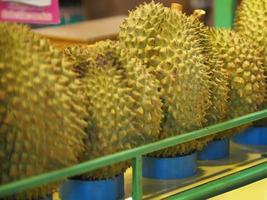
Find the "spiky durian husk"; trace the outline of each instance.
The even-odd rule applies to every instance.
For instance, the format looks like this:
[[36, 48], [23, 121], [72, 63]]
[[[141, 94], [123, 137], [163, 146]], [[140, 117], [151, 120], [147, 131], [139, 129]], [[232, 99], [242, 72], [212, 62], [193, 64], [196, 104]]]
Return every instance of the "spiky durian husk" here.
[[[244, 115], [257, 111], [260, 107], [265, 101], [265, 80], [263, 64], [263, 59], [261, 55], [261, 51], [258, 50], [256, 45], [252, 42], [248, 41], [235, 32], [229, 30], [219, 29], [210, 29], [210, 35], [213, 46], [213, 51], [218, 53], [224, 61], [224, 64], [230, 76], [230, 106], [228, 115], [229, 119], [230, 119]], [[243, 130], [241, 126], [240, 128], [234, 131], [237, 132]], [[227, 133], [231, 135], [233, 131]], [[222, 134], [226, 137], [227, 137], [227, 134]]]
[[213, 50], [216, 51], [223, 57], [226, 68], [229, 72], [230, 76], [230, 105], [231, 105], [229, 115], [232, 118], [250, 113], [256, 111], [260, 105], [264, 102], [265, 92], [265, 84], [264, 80], [265, 80], [263, 65], [263, 59], [260, 53], [254, 44], [247, 41], [239, 35], [229, 30], [225, 30], [211, 29], [210, 34], [212, 38]]
[[[80, 84], [78, 80], [75, 80], [75, 73], [67, 69], [69, 64], [62, 53], [52, 47], [48, 42], [32, 32], [27, 26], [12, 24], [0, 23], [0, 119], [0, 183], [4, 184], [39, 174], [69, 166], [78, 162], [77, 158], [81, 154], [84, 149], [83, 140], [86, 135], [83, 131], [86, 124], [82, 119], [86, 116], [84, 111], [83, 98], [75, 91], [79, 91]], [[10, 197], [12, 199], [37, 199], [51, 193], [56, 185], [48, 185], [43, 187], [38, 188]]]
[[[158, 88], [158, 83], [151, 75], [147, 73], [145, 68], [141, 66], [142, 64], [138, 59], [120, 56], [120, 47], [114, 42], [108, 41], [104, 41], [88, 47], [84, 47], [84, 53], [88, 55], [87, 66], [83, 80], [86, 86], [85, 95], [87, 98], [87, 108], [92, 117], [89, 124], [88, 131], [87, 151], [83, 159], [87, 160], [110, 154], [124, 150], [133, 148], [149, 142], [156, 141], [160, 130], [160, 123], [162, 116], [161, 103]], [[113, 177], [121, 173], [129, 166], [129, 162], [124, 162], [85, 174], [82, 178], [91, 179], [103, 179]], [[72, 51], [72, 55], [78, 55], [76, 51]], [[70, 48], [65, 51], [71, 52]]]
[[266, 74], [267, 62], [267, 31], [266, 27], [267, 11], [266, 13], [267, 7], [267, 0], [242, 0], [237, 10], [236, 15], [234, 28], [236, 32], [237, 32], [248, 39], [257, 43], [258, 47], [256, 48], [262, 48], [263, 46], [264, 66], [265, 72]]
[[225, 121], [227, 117], [229, 110], [229, 94], [230, 90], [229, 83], [229, 73], [226, 68], [223, 58], [216, 52], [212, 50], [212, 42], [209, 36], [209, 29], [210, 28], [206, 27], [194, 14], [189, 17], [195, 22], [191, 24], [197, 25], [198, 31], [198, 35], [200, 42], [203, 47], [203, 52], [202, 52], [206, 59], [205, 63], [210, 66], [210, 70], [211, 74], [210, 78], [211, 86], [211, 105], [208, 110], [207, 121], [206, 125], [211, 125]]
[[96, 60], [95, 56], [97, 55], [94, 51], [99, 49], [94, 46], [95, 45], [88, 46], [90, 45], [71, 45], [73, 46], [68, 46], [63, 49], [64, 53], [68, 58], [71, 63], [72, 61], [72, 70], [79, 76], [77, 77], [81, 79], [85, 77], [87, 72], [88, 66], [92, 65], [92, 63], [95, 64]]
[[[205, 58], [202, 53], [203, 49], [198, 38], [197, 28], [193, 21], [180, 12], [166, 8], [161, 4], [152, 2], [140, 6], [130, 14], [121, 27], [119, 35], [119, 39], [123, 47], [129, 50], [131, 55], [140, 58], [149, 70], [160, 82], [160, 87], [162, 94], [162, 99], [164, 100], [165, 114], [164, 124], [162, 124], [163, 130], [160, 135], [160, 139], [188, 132], [201, 127], [205, 124], [206, 113], [210, 105], [210, 81], [209, 66], [205, 64]], [[194, 142], [187, 144], [183, 144], [173, 148], [159, 152], [155, 155], [166, 157], [189, 153], [196, 150], [196, 146], [201, 146], [200, 142]]]
[[227, 115], [229, 111], [229, 94], [230, 90], [229, 85], [229, 75], [224, 67], [223, 63], [220, 59], [219, 56], [215, 53], [212, 55], [210, 55], [211, 60], [209, 60], [212, 75], [211, 76], [211, 100], [212, 104], [208, 111], [207, 121], [207, 125], [211, 125], [219, 123], [224, 121], [227, 119]]
[[119, 35], [119, 39], [124, 48], [130, 49], [133, 55], [141, 59], [145, 65], [150, 71], [154, 72], [155, 68], [159, 63], [157, 62], [160, 49], [160, 42], [157, 38], [161, 30], [161, 28], [165, 20], [168, 10], [160, 3], [156, 3], [155, 4], [153, 0], [150, 4], [145, 3], [140, 5], [135, 10], [130, 12], [128, 17], [127, 17], [122, 25], [121, 24]]
[[[217, 52], [212, 51], [212, 47], [210, 45], [209, 47], [209, 53], [205, 54], [211, 58], [208, 60], [211, 67], [211, 73], [212, 71], [211, 80], [211, 100], [212, 104], [208, 111], [207, 120], [206, 126], [207, 125], [208, 126], [217, 124], [225, 121], [229, 119], [229, 115], [230, 103], [229, 105], [230, 99], [230, 75], [225, 66], [223, 60]], [[227, 138], [232, 135], [232, 133], [240, 132], [244, 129], [241, 130], [237, 129], [233, 129], [233, 130], [222, 133], [216, 135], [212, 135], [208, 136], [210, 139], [217, 140], [221, 140], [225, 138]]]
[[[210, 83], [211, 81], [211, 105], [208, 110], [206, 126], [217, 124], [223, 122], [228, 119], [228, 115], [230, 106], [229, 103], [230, 99], [229, 95], [230, 91], [230, 75], [228, 70], [227, 72], [226, 66], [223, 59], [220, 55], [219, 52], [213, 51], [212, 47], [213, 45], [211, 39], [212, 39], [209, 35], [209, 28], [204, 25], [198, 18], [198, 16], [194, 14], [190, 16], [195, 23], [192, 24], [198, 24], [198, 30], [200, 42], [203, 47], [203, 55], [205, 55], [206, 60], [206, 64], [210, 66], [211, 78]], [[206, 140], [210, 139], [219, 140], [225, 138], [227, 133], [223, 134], [217, 135], [211, 135], [206, 138]]]
[[[267, 31], [266, 26], [267, 12], [266, 14], [267, 6], [267, 1], [265, 0], [242, 0], [236, 12], [234, 30], [243, 36], [252, 41], [257, 43], [257, 49], [259, 49], [263, 48], [262, 56], [264, 57], [264, 65], [265, 75], [267, 75]], [[253, 123], [257, 126], [266, 126], [267, 122], [267, 119], [264, 119]], [[266, 101], [261, 107], [262, 109], [266, 107]]]

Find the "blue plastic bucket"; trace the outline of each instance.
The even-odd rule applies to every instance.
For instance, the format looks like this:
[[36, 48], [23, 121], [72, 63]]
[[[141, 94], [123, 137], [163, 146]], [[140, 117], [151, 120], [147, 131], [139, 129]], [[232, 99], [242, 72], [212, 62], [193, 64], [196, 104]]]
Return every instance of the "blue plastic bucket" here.
[[216, 140], [209, 143], [208, 144], [208, 145], [203, 148], [203, 150], [198, 153], [198, 159], [201, 160], [216, 160], [223, 159], [229, 157], [230, 144], [229, 139], [224, 139], [222, 140]]
[[60, 196], [62, 200], [107, 200], [107, 199], [111, 200], [115, 200], [122, 199], [124, 196], [124, 175], [119, 175], [121, 176], [116, 177], [113, 179], [102, 180], [92, 181], [87, 181], [70, 179], [68, 180], [64, 183], [63, 184], [60, 189]]
[[195, 151], [194, 153], [188, 155], [175, 157], [171, 158], [165, 158], [147, 157], [143, 157], [143, 177], [154, 179], [170, 179], [187, 178], [195, 175], [197, 171], [196, 160], [197, 155]]
[[239, 134], [234, 137], [233, 136], [233, 141], [237, 143], [248, 145], [267, 145], [267, 127], [252, 127], [247, 129], [243, 132], [244, 133]]

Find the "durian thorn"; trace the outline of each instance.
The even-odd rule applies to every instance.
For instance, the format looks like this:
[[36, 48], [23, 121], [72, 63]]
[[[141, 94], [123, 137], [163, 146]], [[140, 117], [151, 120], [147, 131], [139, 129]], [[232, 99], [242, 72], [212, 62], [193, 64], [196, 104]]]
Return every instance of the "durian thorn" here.
[[206, 11], [201, 9], [197, 9], [193, 11], [193, 16], [201, 21], [202, 21], [206, 13]]
[[171, 6], [171, 10], [179, 11], [182, 12], [183, 10], [183, 6], [180, 4], [176, 3], [172, 3]]

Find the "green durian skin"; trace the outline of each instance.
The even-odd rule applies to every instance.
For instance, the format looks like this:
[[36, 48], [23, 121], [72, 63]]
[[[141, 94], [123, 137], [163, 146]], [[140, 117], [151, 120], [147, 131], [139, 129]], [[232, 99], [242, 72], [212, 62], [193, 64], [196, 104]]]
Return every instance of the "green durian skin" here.
[[[89, 121], [87, 132], [88, 133], [87, 148], [86, 152], [82, 159], [88, 160], [136, 147], [156, 140], [159, 134], [162, 115], [160, 95], [158, 89], [158, 83], [146, 70], [138, 59], [132, 58], [126, 56], [122, 57], [120, 46], [115, 42], [107, 40], [91, 46], [83, 47], [76, 47], [88, 55], [86, 59], [82, 59], [78, 58], [80, 54], [75, 51], [75, 47], [66, 49], [68, 53], [72, 52], [73, 57], [76, 57], [80, 63], [87, 63], [87, 68], [84, 68], [82, 80], [86, 86], [84, 90], [87, 102], [87, 109], [91, 117]], [[130, 166], [130, 162], [123, 162], [118, 164], [106, 167], [83, 175], [78, 178], [89, 179], [105, 179], [114, 177], [122, 173]], [[79, 65], [76, 66], [80, 69]]]
[[[83, 130], [86, 125], [84, 119], [87, 115], [84, 109], [85, 104], [82, 97], [78, 92], [80, 87], [80, 83], [76, 78], [75, 73], [68, 69], [70, 65], [62, 53], [50, 45], [47, 41], [31, 31], [27, 26], [7, 23], [0, 23], [0, 136], [0, 185], [16, 181], [40, 174], [63, 168], [78, 163], [78, 157], [84, 152], [84, 145], [83, 141], [87, 135]], [[47, 185], [14, 195], [5, 199], [39, 199], [44, 196], [49, 195], [57, 188], [57, 183]]]
[[[264, 70], [263, 59], [261, 55], [261, 50], [258, 49], [256, 44], [252, 42], [247, 40], [239, 34], [229, 30], [221, 29], [210, 29], [210, 35], [213, 46], [213, 51], [218, 53], [223, 59], [224, 64], [227, 71], [230, 76], [230, 99], [229, 104], [230, 106], [228, 114], [228, 119], [231, 119], [245, 115], [259, 110], [264, 103], [266, 98], [266, 90]], [[235, 129], [228, 131], [224, 134], [220, 138], [228, 137], [232, 135], [240, 132], [250, 125], [246, 125]]]
[[[162, 130], [159, 139], [161, 139], [185, 133], [201, 128], [206, 124], [206, 119], [208, 110], [211, 105], [210, 96], [210, 71], [209, 67], [206, 63], [205, 57], [202, 52], [204, 51], [201, 43], [198, 38], [198, 28], [192, 19], [187, 17], [179, 11], [171, 10], [158, 3], [152, 2], [148, 4], [143, 4], [129, 14], [129, 16], [122, 25], [119, 35], [119, 40], [123, 47], [128, 50], [132, 57], [137, 57], [142, 60], [145, 66], [149, 71], [160, 83], [160, 88], [164, 104], [165, 116], [162, 125]], [[205, 140], [203, 143], [194, 141], [187, 144], [182, 144], [170, 149], [153, 154], [153, 156], [170, 157], [190, 153], [205, 144]]]

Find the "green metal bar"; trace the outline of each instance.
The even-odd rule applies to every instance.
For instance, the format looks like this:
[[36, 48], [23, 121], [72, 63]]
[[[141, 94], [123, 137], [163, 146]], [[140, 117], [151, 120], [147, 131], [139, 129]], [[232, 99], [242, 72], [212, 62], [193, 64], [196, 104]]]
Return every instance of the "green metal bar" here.
[[9, 195], [46, 184], [84, 173], [109, 165], [111, 165], [122, 161], [129, 160], [138, 156], [150, 153], [156, 151], [179, 144], [194, 140], [203, 137], [216, 133], [221, 135], [221, 131], [227, 130], [232, 128], [252, 122], [257, 120], [262, 119], [267, 117], [267, 109], [262, 111], [257, 112], [244, 116], [230, 120], [226, 122], [215, 125], [185, 134], [169, 138], [149, 144], [141, 146], [137, 148], [132, 149], [116, 153], [112, 155], [106, 156], [96, 159], [92, 160], [70, 167], [48, 173], [42, 174], [37, 176], [22, 180], [3, 185], [0, 186], [0, 198]]
[[203, 199], [207, 199], [220, 194], [248, 184], [262, 179], [267, 177], [267, 162], [266, 162], [253, 167], [252, 167], [222, 178], [194, 188], [170, 197], [166, 199], [169, 200], [188, 200]]
[[232, 28], [232, 25], [234, 20], [236, 4], [236, 0], [215, 0], [214, 3], [214, 21], [215, 27], [222, 28]]
[[133, 178], [132, 182], [133, 186], [132, 185], [133, 191], [133, 200], [141, 200], [142, 198], [142, 156], [140, 155], [133, 160]]

